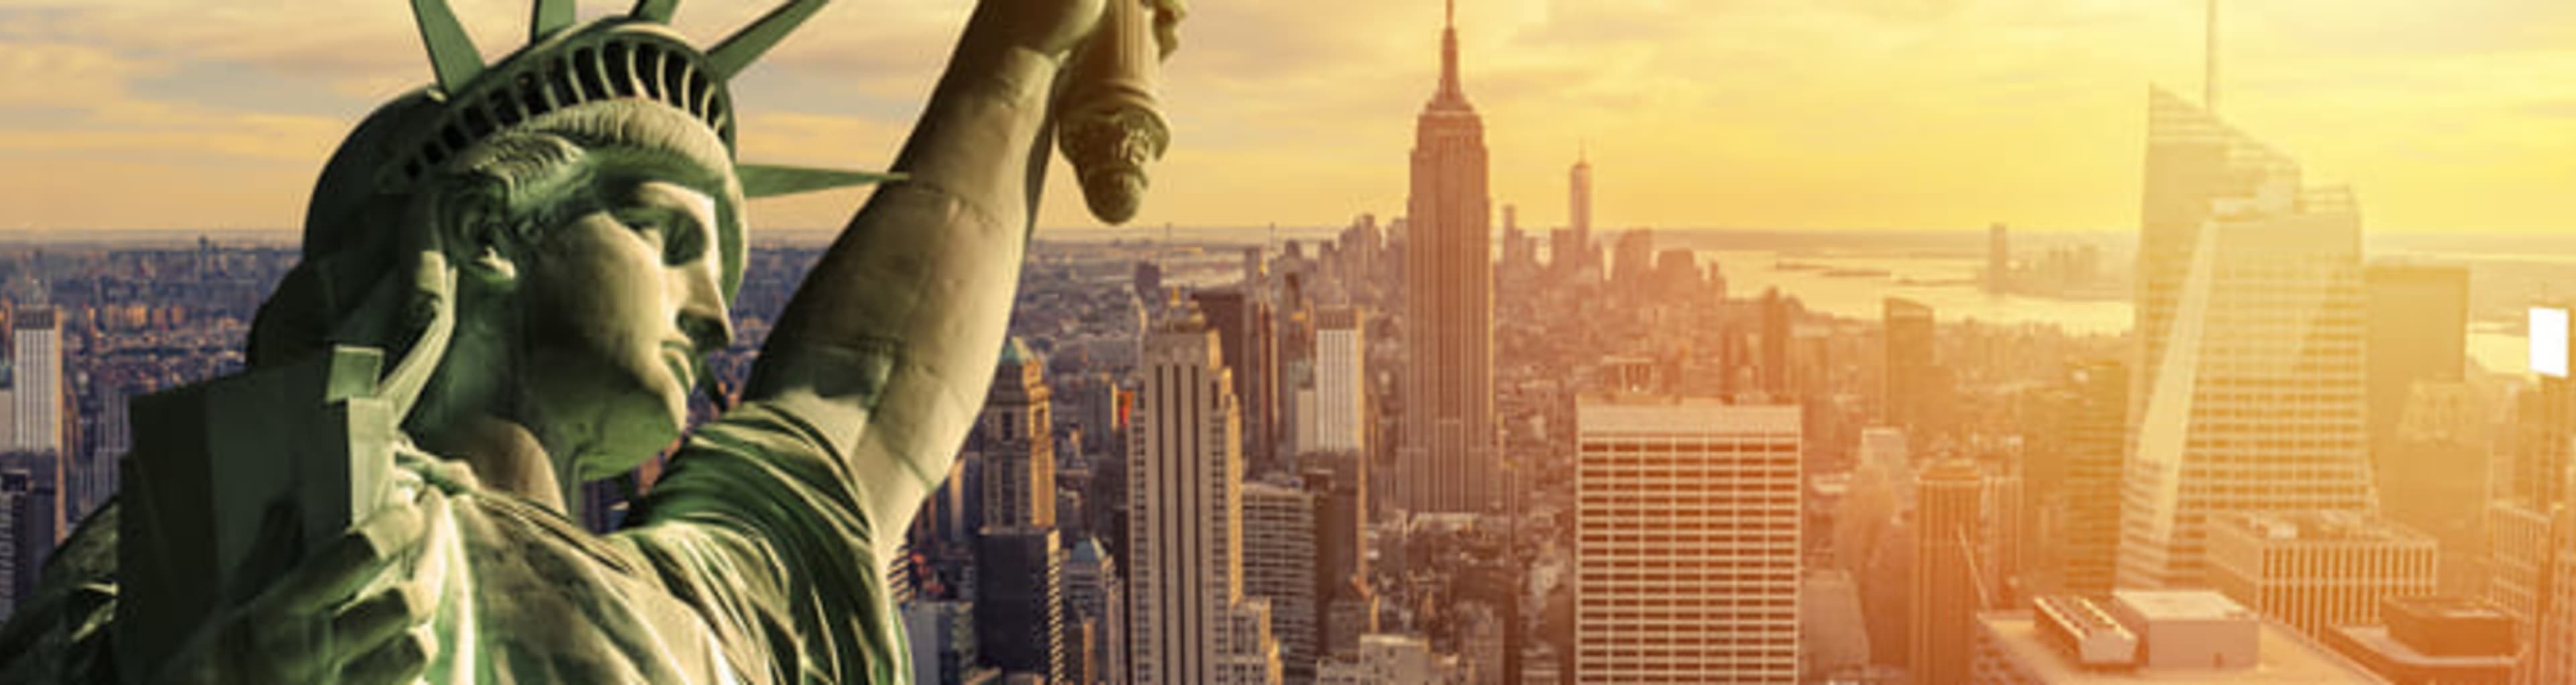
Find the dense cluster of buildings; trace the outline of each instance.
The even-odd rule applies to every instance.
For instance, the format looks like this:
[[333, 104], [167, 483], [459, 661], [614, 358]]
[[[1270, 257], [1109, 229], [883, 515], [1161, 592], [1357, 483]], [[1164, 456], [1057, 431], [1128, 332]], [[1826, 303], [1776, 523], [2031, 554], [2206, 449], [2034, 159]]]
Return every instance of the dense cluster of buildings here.
[[[1875, 320], [1820, 315], [1782, 291], [1736, 292], [1687, 237], [1641, 229], [1595, 235], [1590, 161], [1572, 165], [1567, 225], [1536, 237], [1508, 204], [1495, 231], [1483, 126], [1462, 85], [1455, 28], [1443, 29], [1440, 81], [1417, 118], [1407, 213], [1384, 224], [1367, 214], [1327, 241], [1250, 246], [1145, 240], [1037, 245], [982, 416], [889, 569], [918, 683], [1515, 685], [1663, 683], [2573, 683], [2576, 677], [2576, 407], [2566, 308], [2531, 311], [2532, 375], [2508, 379], [2465, 372], [2468, 270], [2455, 265], [2366, 261], [2352, 193], [2308, 184], [2294, 160], [2178, 95], [2151, 91], [2131, 332], [2116, 337], [1948, 320], [1924, 299], [1885, 297]], [[289, 250], [199, 245], [192, 249], [99, 249], [13, 255], [0, 380], [0, 601], [25, 590], [52, 542], [115, 489], [126, 398], [240, 368], [246, 321], [295, 256]], [[2120, 279], [2097, 252], [2058, 247], [2021, 259], [1998, 224], [1975, 289], [2083, 298]], [[758, 244], [736, 306], [738, 342], [710, 365], [734, 388], [817, 248]], [[589, 526], [610, 529], [657, 464], [590, 491]]]

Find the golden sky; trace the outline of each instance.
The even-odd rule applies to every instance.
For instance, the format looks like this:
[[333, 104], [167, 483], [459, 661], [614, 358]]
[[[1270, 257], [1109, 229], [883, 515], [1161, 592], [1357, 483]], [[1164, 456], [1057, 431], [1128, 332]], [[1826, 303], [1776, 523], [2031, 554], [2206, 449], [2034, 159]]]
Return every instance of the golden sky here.
[[[1921, 228], [2134, 229], [2148, 84], [2199, 96], [2203, 0], [1461, 0], [1458, 14], [1467, 93], [1485, 117], [1495, 203], [1518, 205], [1525, 227], [1563, 223], [1566, 168], [1585, 145], [1596, 168], [1596, 222], [1603, 227]], [[405, 2], [393, 0], [0, 0], [0, 228], [292, 228], [330, 148], [368, 109], [429, 77]], [[2311, 180], [2354, 184], [2368, 231], [2576, 234], [2576, 3], [2565, 0], [2231, 0], [2222, 10], [2222, 115], [2303, 161]], [[1195, 0], [1181, 50], [1167, 67], [1165, 96], [1176, 137], [1139, 224], [1341, 226], [1355, 213], [1401, 214], [1413, 117], [1435, 85], [1440, 0]], [[881, 168], [911, 122], [970, 4], [964, 0], [838, 0], [736, 83], [744, 160]], [[498, 57], [524, 38], [525, 1], [454, 0], [487, 56]], [[863, 190], [755, 203], [756, 226], [837, 227]], [[699, 0], [682, 3], [678, 28], [708, 44], [773, 4], [765, 1]], [[1091, 225], [1070, 186], [1057, 184], [1040, 224]], [[629, 2], [582, 2], [584, 17], [625, 10]]]

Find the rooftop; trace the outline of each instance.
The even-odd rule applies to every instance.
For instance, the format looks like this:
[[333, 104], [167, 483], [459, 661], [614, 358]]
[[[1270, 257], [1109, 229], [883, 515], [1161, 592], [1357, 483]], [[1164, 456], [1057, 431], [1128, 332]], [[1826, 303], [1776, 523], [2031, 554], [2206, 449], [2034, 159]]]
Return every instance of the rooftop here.
[[[2387, 683], [2356, 664], [2329, 652], [2280, 625], [2266, 622], [2259, 627], [2259, 659], [2254, 666], [2229, 670], [2187, 669], [2091, 670], [2081, 667], [2072, 657], [2051, 647], [2044, 639], [2030, 611], [1985, 612], [1978, 615], [1979, 630], [1988, 633], [2010, 661], [2020, 664], [2040, 681], [2057, 685], [2111, 685], [2135, 683], [2184, 683], [2246, 685], [2348, 683]], [[2208, 607], [2164, 607], [2179, 610], [2200, 610]]]
[[2204, 590], [2154, 590], [2122, 589], [2113, 591], [2114, 602], [2126, 605], [2149, 621], [2186, 621], [2253, 620], [2258, 616], [2244, 606], [2218, 593]]
[[2258, 512], [2233, 514], [2220, 519], [2218, 527], [2249, 531], [2259, 537], [2279, 541], [2322, 542], [2360, 542], [2383, 541], [2432, 545], [2436, 542], [2426, 534], [2387, 518], [2358, 512], [2336, 511], [2302, 511], [2298, 512]]

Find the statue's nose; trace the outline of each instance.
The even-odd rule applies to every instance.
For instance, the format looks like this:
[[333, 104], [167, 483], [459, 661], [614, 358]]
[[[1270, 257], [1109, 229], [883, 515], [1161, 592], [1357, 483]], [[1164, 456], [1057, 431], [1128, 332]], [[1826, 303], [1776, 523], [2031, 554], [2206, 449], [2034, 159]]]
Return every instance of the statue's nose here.
[[732, 343], [734, 334], [712, 258], [702, 258], [673, 267], [672, 283], [678, 290], [678, 327], [701, 352], [712, 352], [724, 349]]

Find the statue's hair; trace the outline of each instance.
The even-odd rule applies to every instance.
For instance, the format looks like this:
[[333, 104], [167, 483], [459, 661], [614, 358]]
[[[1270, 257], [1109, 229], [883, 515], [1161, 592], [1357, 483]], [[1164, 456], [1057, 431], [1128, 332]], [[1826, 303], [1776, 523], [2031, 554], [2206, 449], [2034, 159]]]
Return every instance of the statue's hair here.
[[[422, 252], [440, 252], [448, 241], [495, 229], [515, 230], [521, 238], [540, 238], [534, 232], [597, 206], [588, 188], [605, 166], [638, 164], [654, 177], [702, 189], [717, 197], [716, 240], [727, 302], [738, 289], [743, 261], [742, 192], [723, 141], [684, 112], [658, 103], [631, 99], [590, 103], [549, 113], [478, 142], [404, 193], [368, 193], [364, 189], [382, 150], [381, 138], [371, 134], [380, 120], [407, 116], [403, 100], [363, 122], [326, 168], [307, 217], [303, 260], [263, 305], [252, 331], [249, 362], [258, 367], [299, 358], [334, 344], [370, 345], [395, 353], [422, 320], [421, 303], [453, 304], [452, 293], [407, 292], [440, 288], [444, 279], [422, 275]], [[456, 225], [460, 221], [496, 222], [488, 225]]]
[[[522, 238], [537, 238], [537, 231], [598, 207], [591, 193], [603, 160], [598, 153], [613, 151], [625, 162], [643, 162], [661, 177], [694, 186], [720, 198], [737, 191], [728, 189], [724, 170], [731, 167], [721, 145], [708, 136], [691, 131], [694, 122], [649, 114], [667, 109], [648, 102], [627, 99], [561, 112], [491, 137], [455, 160], [444, 177], [448, 192], [463, 200], [486, 203], [495, 221]], [[718, 230], [739, 234], [739, 197], [719, 203]]]

